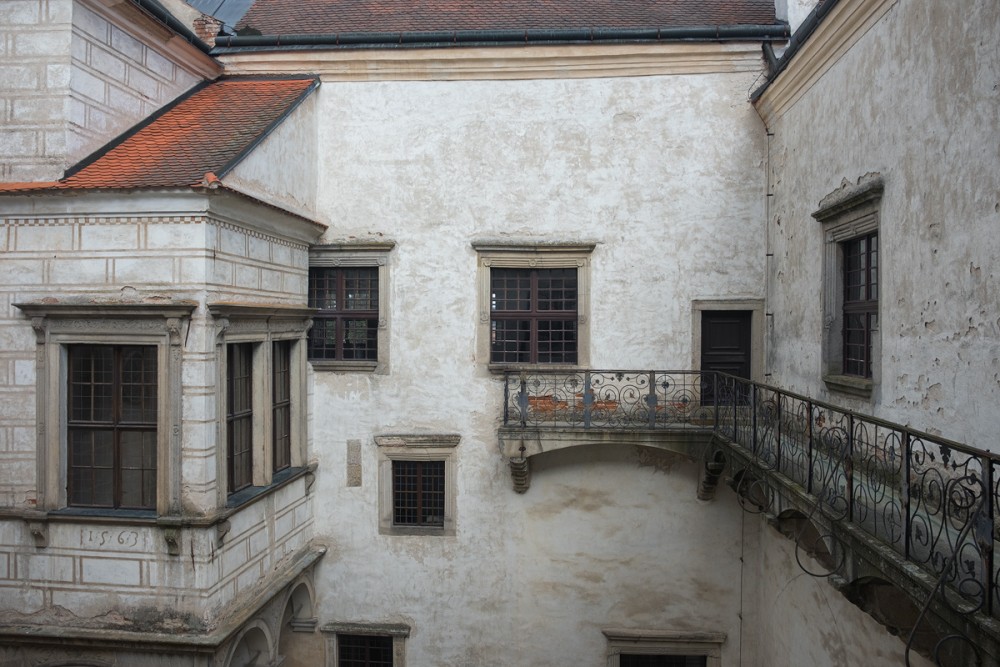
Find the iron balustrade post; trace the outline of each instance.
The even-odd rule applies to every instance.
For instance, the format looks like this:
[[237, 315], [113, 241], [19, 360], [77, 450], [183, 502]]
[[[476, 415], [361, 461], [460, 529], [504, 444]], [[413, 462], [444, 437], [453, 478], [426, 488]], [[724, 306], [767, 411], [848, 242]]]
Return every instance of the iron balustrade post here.
[[813, 495], [813, 483], [814, 475], [813, 471], [814, 465], [814, 449], [813, 426], [813, 405], [812, 401], [807, 401], [807, 422], [806, 427], [807, 449], [807, 464], [808, 468], [807, 475], [807, 492]]
[[509, 387], [510, 373], [505, 371], [504, 376], [504, 396], [503, 419], [503, 425], [507, 427], [509, 418]]
[[980, 458], [983, 469], [984, 498], [988, 529], [988, 533], [980, 536], [980, 546], [983, 551], [983, 567], [986, 614], [992, 617], [994, 609], [995, 579], [994, 569], [995, 563], [994, 549], [993, 549], [995, 529], [995, 512], [994, 479], [992, 461], [989, 456], [984, 455]]
[[650, 429], [655, 428], [657, 403], [656, 388], [656, 374], [654, 370], [649, 373], [649, 384], [650, 390], [646, 400], [648, 411], [648, 425]]
[[783, 450], [781, 422], [782, 414], [782, 394], [776, 392], [775, 396], [776, 400], [775, 418], [776, 422], [774, 430], [775, 434], [776, 468], [778, 472], [782, 471], [782, 454]]
[[591, 384], [592, 378], [589, 370], [585, 372], [583, 401], [584, 407], [583, 420], [585, 429], [589, 429], [591, 426], [591, 410], [593, 403], [593, 394]]
[[904, 529], [905, 533], [904, 546], [904, 556], [906, 560], [910, 560], [910, 545], [912, 524], [911, 507], [911, 485], [910, 481], [911, 469], [911, 437], [908, 430], [903, 430], [903, 450], [902, 455], [904, 459], [902, 468], [903, 472], [901, 481], [904, 507]]
[[[751, 438], [751, 446], [755, 456], [760, 457], [759, 440], [757, 426], [757, 387], [754, 385], [750, 385], [750, 406], [751, 412], [750, 416]], [[735, 394], [741, 392], [733, 392]], [[739, 382], [737, 380], [733, 382]]]
[[845, 460], [845, 470], [848, 510], [848, 520], [853, 523], [854, 519], [854, 480], [853, 476], [854, 466], [854, 414], [848, 413], [848, 435], [847, 450]]
[[[713, 403], [712, 407], [714, 415], [713, 424], [713, 430], [718, 433], [719, 427], [719, 405], [718, 382], [718, 373], [715, 371], [711, 371], [712, 374], [711, 379], [713, 388], [712, 397]], [[703, 381], [699, 381], [700, 386], [704, 386]]]
[[528, 407], [529, 403], [526, 386], [526, 377], [523, 371], [520, 374], [520, 382], [518, 399], [518, 403], [520, 411], [520, 423], [522, 427], [526, 426]]
[[[731, 378], [727, 378], [727, 383], [733, 386], [730, 397], [730, 402], [732, 414], [733, 428], [733, 439], [735, 442], [739, 442], [738, 418], [738, 408], [735, 389], [735, 385], [732, 384]], [[752, 453], [752, 442], [741, 443]]]

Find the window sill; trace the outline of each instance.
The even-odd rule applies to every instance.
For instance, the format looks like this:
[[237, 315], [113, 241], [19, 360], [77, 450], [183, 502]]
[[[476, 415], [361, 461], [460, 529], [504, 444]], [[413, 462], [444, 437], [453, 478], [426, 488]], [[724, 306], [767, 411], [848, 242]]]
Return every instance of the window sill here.
[[440, 537], [451, 537], [455, 536], [454, 526], [443, 526], [431, 527], [427, 526], [423, 527], [417, 526], [391, 526], [381, 530], [380, 534], [391, 536], [417, 536]]
[[229, 495], [226, 504], [227, 510], [231, 510], [241, 508], [283, 487], [313, 470], [312, 466], [303, 466], [305, 467], [289, 468], [274, 473], [271, 484], [266, 486], [251, 486]]
[[155, 510], [121, 509], [90, 507], [67, 507], [62, 509], [51, 510], [46, 514], [50, 517], [69, 518], [84, 520], [89, 518], [98, 519], [102, 521], [107, 521], [127, 523], [139, 523], [154, 522], [158, 516]]
[[831, 375], [823, 376], [823, 380], [828, 390], [836, 392], [864, 398], [871, 398], [874, 382], [869, 378], [864, 378], [859, 376], [841, 375]]
[[378, 361], [348, 361], [326, 360], [316, 360], [310, 359], [309, 362], [315, 371], [346, 372], [365, 372], [370, 373], [378, 370]]

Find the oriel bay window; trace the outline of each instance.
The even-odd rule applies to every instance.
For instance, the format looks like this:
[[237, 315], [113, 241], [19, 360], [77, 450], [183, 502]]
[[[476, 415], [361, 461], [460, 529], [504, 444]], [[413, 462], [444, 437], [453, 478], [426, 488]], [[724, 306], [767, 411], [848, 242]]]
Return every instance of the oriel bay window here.
[[71, 345], [67, 347], [69, 364], [67, 436], [68, 442], [68, 506], [140, 509], [156, 509], [158, 389], [157, 350], [154, 345]]

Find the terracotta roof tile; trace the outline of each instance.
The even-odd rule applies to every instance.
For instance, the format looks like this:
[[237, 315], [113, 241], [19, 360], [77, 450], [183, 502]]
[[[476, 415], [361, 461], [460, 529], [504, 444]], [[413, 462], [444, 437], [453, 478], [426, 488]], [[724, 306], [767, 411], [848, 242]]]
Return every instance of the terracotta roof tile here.
[[0, 191], [15, 192], [45, 189], [71, 189], [177, 187], [207, 185], [221, 176], [317, 85], [315, 78], [291, 78], [267, 79], [246, 77], [222, 79], [196, 89], [69, 170], [64, 178], [55, 183], [0, 183]]
[[660, 28], [731, 25], [770, 25], [776, 22], [773, 0], [311, 0], [258, 0], [240, 22], [239, 27], [256, 29], [265, 35], [290, 34], [328, 34], [348, 32], [400, 32], [490, 30], [539, 30], [609, 28]]

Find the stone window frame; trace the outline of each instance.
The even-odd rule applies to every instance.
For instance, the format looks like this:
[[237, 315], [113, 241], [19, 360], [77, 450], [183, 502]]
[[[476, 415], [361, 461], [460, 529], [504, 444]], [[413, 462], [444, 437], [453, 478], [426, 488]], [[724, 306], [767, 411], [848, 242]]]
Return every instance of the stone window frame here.
[[726, 634], [719, 632], [703, 632], [610, 628], [601, 630], [607, 639], [608, 651], [608, 667], [620, 667], [620, 655], [631, 655], [705, 656], [707, 660], [707, 667], [721, 667], [721, 648], [726, 640]]
[[[385, 535], [408, 536], [416, 535], [431, 536], [456, 536], [456, 513], [457, 503], [455, 463], [456, 448], [462, 436], [455, 434], [393, 434], [374, 436], [378, 459], [379, 533]], [[395, 525], [393, 519], [393, 486], [392, 463], [398, 461], [443, 461], [445, 469], [445, 497], [443, 526], [405, 526]]]
[[[216, 403], [219, 415], [216, 420], [217, 506], [238, 506], [265, 492], [275, 483], [306, 466], [308, 429], [307, 340], [313, 309], [290, 306], [263, 306], [224, 303], [208, 305], [208, 310], [215, 320], [216, 334]], [[228, 370], [227, 345], [235, 343], [249, 343], [253, 345], [253, 421], [252, 486], [230, 493], [228, 489], [228, 463], [226, 407], [228, 403]], [[291, 419], [291, 465], [280, 471], [273, 470], [272, 352], [275, 341], [290, 341], [291, 401], [293, 412]]]
[[23, 303], [14, 305], [31, 318], [31, 325], [36, 335], [36, 404], [37, 506], [39, 510], [110, 516], [144, 516], [151, 511], [102, 508], [69, 508], [67, 494], [68, 346], [81, 344], [122, 346], [135, 345], [153, 345], [157, 351], [157, 376], [158, 382], [156, 515], [178, 515], [181, 509], [182, 367], [182, 328], [190, 326], [190, 318], [198, 304], [188, 301], [170, 301], [161, 304], [141, 303]]
[[[588, 368], [590, 361], [590, 329], [591, 257], [596, 246], [596, 242], [559, 242], [553, 243], [514, 241], [476, 240], [471, 244], [477, 255], [477, 286], [479, 315], [477, 324], [476, 347], [476, 357], [484, 361], [491, 372], [500, 372], [525, 368], [564, 369]], [[538, 269], [577, 268], [577, 360], [575, 364], [546, 364], [499, 363], [491, 361], [491, 268], [515, 268]]]
[[327, 646], [327, 664], [331, 667], [336, 667], [339, 663], [339, 655], [337, 638], [341, 635], [359, 635], [391, 637], [393, 646], [393, 667], [406, 667], [405, 654], [405, 642], [411, 631], [409, 624], [399, 623], [347, 622], [330, 622], [321, 627], [320, 631], [326, 636]]
[[879, 233], [884, 182], [879, 174], [869, 174], [860, 178], [856, 184], [845, 183], [821, 200], [819, 209], [812, 213], [812, 217], [822, 224], [824, 243], [822, 266], [823, 323], [821, 373], [823, 381], [829, 390], [863, 398], [871, 398], [879, 387], [881, 378], [881, 304], [878, 313], [878, 326], [872, 331], [871, 365], [873, 374], [870, 378], [846, 375], [843, 371], [844, 281], [845, 260], [843, 247], [845, 242], [874, 233], [879, 235], [879, 252], [880, 290], [884, 273], [884, 242]]
[[387, 374], [389, 370], [390, 328], [390, 280], [389, 255], [396, 245], [394, 241], [368, 242], [327, 244], [311, 246], [309, 256], [309, 268], [327, 267], [336, 268], [378, 268], [378, 335], [376, 360], [324, 360], [310, 359], [309, 362], [315, 371], [369, 372], [376, 374]]

